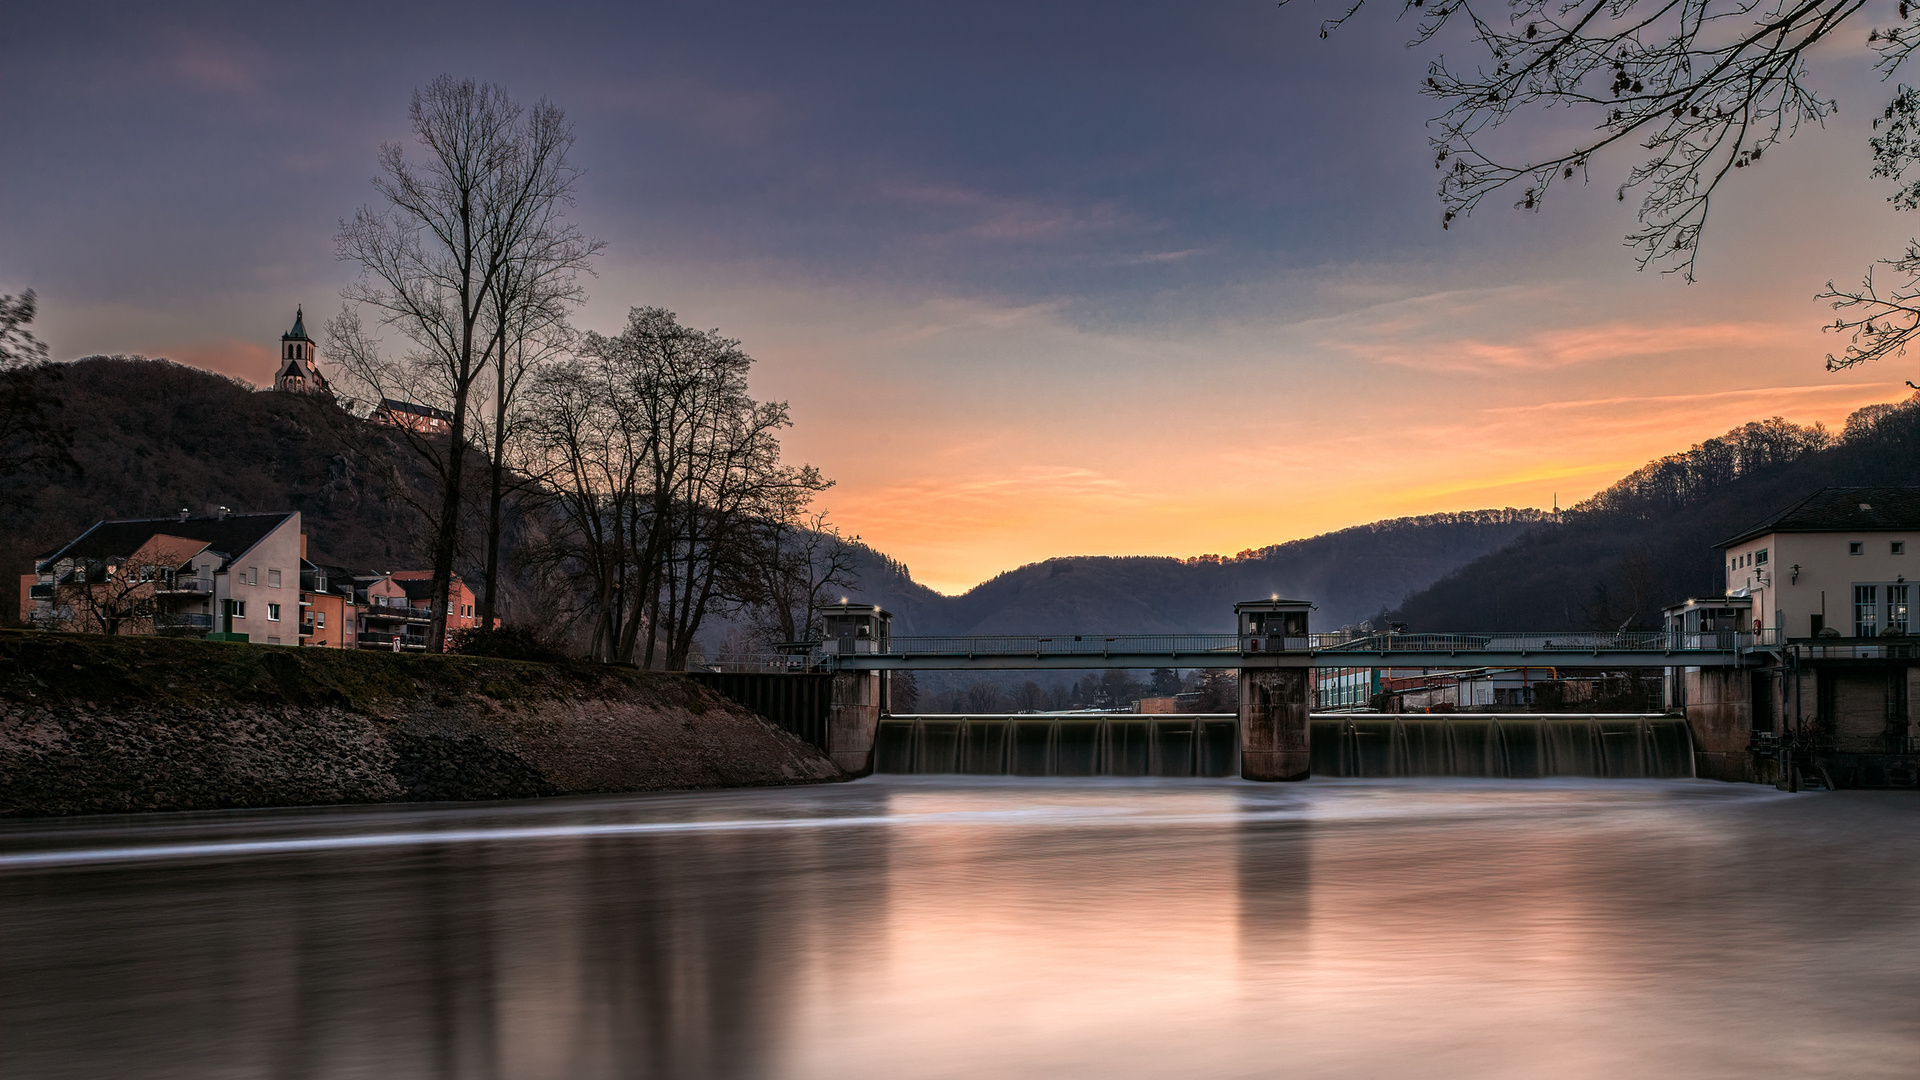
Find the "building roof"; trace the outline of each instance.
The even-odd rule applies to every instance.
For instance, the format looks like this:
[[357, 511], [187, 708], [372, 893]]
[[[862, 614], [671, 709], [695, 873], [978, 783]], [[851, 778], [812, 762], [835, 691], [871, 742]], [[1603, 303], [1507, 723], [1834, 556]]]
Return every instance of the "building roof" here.
[[210, 548], [231, 558], [241, 556], [294, 515], [290, 512], [230, 514], [223, 518], [218, 517], [105, 520], [98, 522], [76, 539], [41, 559], [41, 565], [67, 558], [87, 560], [129, 557], [157, 533], [205, 542]]
[[297, 306], [295, 323], [290, 331], [282, 336], [282, 341], [311, 341], [304, 327], [303, 309]]
[[1896, 531], [1920, 531], [1920, 487], [1826, 487], [1818, 490], [1798, 503], [1720, 543], [1718, 547], [1727, 548], [1770, 533], [1854, 533]]
[[[381, 576], [400, 588], [408, 600], [431, 600], [433, 571], [398, 571]], [[450, 577], [450, 593], [458, 593], [464, 584], [459, 574], [455, 573]]]
[[453, 418], [451, 413], [440, 409], [394, 399], [382, 398], [380, 409], [384, 411], [409, 414], [437, 420], [451, 422]]

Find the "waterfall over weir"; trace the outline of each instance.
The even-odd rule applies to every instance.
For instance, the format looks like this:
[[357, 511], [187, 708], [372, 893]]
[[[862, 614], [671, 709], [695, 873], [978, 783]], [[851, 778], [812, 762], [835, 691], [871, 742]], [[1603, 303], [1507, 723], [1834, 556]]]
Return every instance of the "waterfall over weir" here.
[[[1694, 774], [1692, 739], [1684, 718], [1654, 715], [1502, 714], [1314, 715], [1311, 726], [1312, 773], [1317, 777], [1392, 777], [1447, 776], [1501, 778], [1578, 777], [1621, 778], [1691, 778]], [[1053, 776], [1230, 777], [1240, 773], [1238, 718], [1215, 714], [1003, 715], [981, 716], [933, 715], [882, 717], [875, 751], [876, 773]]]

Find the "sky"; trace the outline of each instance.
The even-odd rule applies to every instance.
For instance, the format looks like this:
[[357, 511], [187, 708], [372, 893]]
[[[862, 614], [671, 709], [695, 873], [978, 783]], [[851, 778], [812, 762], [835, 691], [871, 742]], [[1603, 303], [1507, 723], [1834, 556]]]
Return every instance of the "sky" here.
[[1813, 81], [1842, 105], [1826, 126], [1805, 130], [1718, 195], [1695, 282], [1637, 269], [1623, 241], [1635, 204], [1613, 199], [1631, 157], [1596, 160], [1590, 186], [1566, 189], [1537, 214], [1493, 204], [1443, 232], [1418, 85], [1428, 59], [1390, 9], [1369, 10], [1326, 41], [1315, 30], [1332, 8], [1254, 2], [881, 4], [60, 4], [12, 0], [0, 31], [0, 292], [38, 291], [38, 333], [59, 359], [106, 352], [161, 356], [265, 384], [296, 305], [321, 324], [355, 274], [333, 249], [340, 221], [371, 202], [379, 145], [406, 139], [409, 94], [443, 72], [500, 83], [516, 100], [552, 99], [575, 124], [582, 177], [572, 219], [607, 244], [575, 324], [616, 334], [632, 306], [661, 306], [743, 342], [757, 397], [791, 403], [785, 452], [837, 481], [819, 503], [843, 529], [908, 564], [917, 580], [954, 593], [1009, 568], [1057, 555], [1230, 553], [1384, 518], [1482, 507], [1571, 505], [1649, 460], [1757, 418], [1837, 424], [1861, 404], [1905, 398], [1912, 371], [1884, 365], [1829, 375], [1818, 290], [1897, 253], [1916, 228], [1885, 205], [1889, 184], [1868, 177], [1867, 127], [1888, 95], [1853, 38], [1814, 57]]

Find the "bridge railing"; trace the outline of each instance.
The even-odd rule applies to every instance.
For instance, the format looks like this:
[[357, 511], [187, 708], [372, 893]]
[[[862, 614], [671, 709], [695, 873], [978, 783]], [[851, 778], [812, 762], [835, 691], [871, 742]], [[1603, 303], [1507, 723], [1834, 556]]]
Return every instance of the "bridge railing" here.
[[[1084, 657], [1092, 667], [1105, 658], [1165, 657], [1176, 667], [1236, 667], [1241, 657], [1276, 653], [1321, 655], [1353, 667], [1384, 666], [1378, 660], [1404, 656], [1430, 661], [1437, 656], [1469, 662], [1477, 655], [1560, 655], [1636, 653], [1668, 655], [1741, 653], [1775, 646], [1775, 630], [1692, 633], [1661, 631], [1437, 633], [1328, 633], [1291, 637], [1228, 634], [1082, 635], [894, 635], [876, 652], [841, 658], [856, 660], [864, 657], [967, 659], [1026, 658], [1052, 661]], [[715, 671], [801, 671], [815, 668], [827, 659], [822, 653], [754, 652], [710, 656], [701, 666]]]
[[892, 635], [884, 651], [892, 654], [1025, 656], [1084, 655], [1094, 657], [1116, 653], [1133, 654], [1221, 652], [1231, 654], [1239, 652], [1240, 637], [1230, 634], [1107, 635], [1089, 634], [956, 636]]
[[1558, 632], [1507, 632], [1467, 634], [1387, 633], [1315, 635], [1311, 650], [1318, 653], [1467, 652], [1728, 652], [1770, 647], [1775, 643], [1776, 630], [1695, 633], [1663, 630], [1644, 631]]

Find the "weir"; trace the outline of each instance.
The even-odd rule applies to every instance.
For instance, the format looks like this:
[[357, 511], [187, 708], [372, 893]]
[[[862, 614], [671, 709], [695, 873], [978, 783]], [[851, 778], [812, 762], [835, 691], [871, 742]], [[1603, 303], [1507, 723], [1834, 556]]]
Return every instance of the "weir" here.
[[[821, 681], [804, 695], [748, 686], [747, 672], [713, 673], [711, 685], [732, 697], [776, 702], [768, 717], [821, 747], [850, 776], [874, 772], [1057, 776], [1238, 776], [1257, 781], [1305, 780], [1311, 776], [1695, 777], [1695, 739], [1688, 720], [1705, 723], [1709, 709], [1688, 704], [1688, 716], [1545, 714], [1310, 715], [1320, 670], [1550, 668], [1665, 668], [1706, 686], [1708, 669], [1725, 669], [1712, 684], [1740, 688], [1770, 642], [1770, 632], [1691, 633], [1686, 631], [1447, 634], [1409, 634], [1397, 626], [1357, 634], [1312, 632], [1310, 602], [1276, 597], [1234, 604], [1234, 634], [905, 637], [892, 634], [890, 614], [875, 605], [844, 602], [822, 608], [819, 640], [789, 643], [780, 653], [754, 657], [759, 679], [786, 679], [801, 673]], [[1238, 715], [890, 716], [886, 672], [900, 670], [1188, 667], [1239, 669]], [[1742, 756], [1747, 729], [1736, 709], [1727, 724], [1708, 724], [1702, 754], [1714, 760]], [[1729, 771], [1709, 762], [1704, 774], [1716, 778]]]
[[[1309, 720], [1311, 773], [1320, 777], [1373, 778], [1414, 777], [1685, 779], [1695, 776], [1693, 744], [1685, 718], [1664, 715], [1578, 714], [1482, 714], [1414, 715], [1316, 714]], [[896, 715], [880, 719], [874, 752], [875, 772], [889, 774], [948, 774], [1037, 776], [1226, 777], [1243, 775], [1240, 722], [1234, 714], [1000, 715]]]

